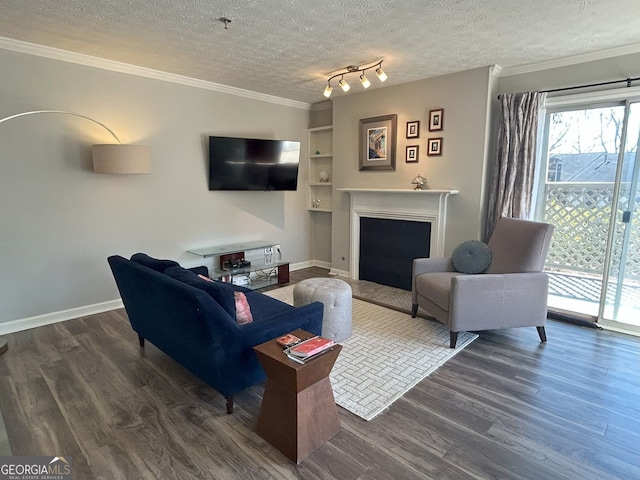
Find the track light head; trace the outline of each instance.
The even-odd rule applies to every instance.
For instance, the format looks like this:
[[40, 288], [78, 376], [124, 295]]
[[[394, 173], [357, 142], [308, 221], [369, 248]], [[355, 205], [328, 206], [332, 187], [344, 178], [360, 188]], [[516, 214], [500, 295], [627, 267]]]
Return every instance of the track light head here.
[[380, 81], [383, 82], [388, 78], [387, 74], [383, 71], [380, 64], [376, 70], [376, 74]]
[[340, 87], [341, 87], [344, 92], [348, 92], [350, 88], [350, 85], [343, 79], [345, 78], [340, 78], [342, 79], [338, 82]]
[[365, 89], [369, 87], [371, 84], [370, 82], [364, 73], [359, 77], [362, 85]]
[[333, 88], [330, 83], [328, 83], [324, 91], [323, 95], [327, 98], [328, 98], [331, 96]]

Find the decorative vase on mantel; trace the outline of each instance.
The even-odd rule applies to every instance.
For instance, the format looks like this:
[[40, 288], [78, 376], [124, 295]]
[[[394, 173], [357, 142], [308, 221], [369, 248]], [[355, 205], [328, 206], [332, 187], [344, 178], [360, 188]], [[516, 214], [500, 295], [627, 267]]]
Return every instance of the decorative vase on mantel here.
[[411, 180], [411, 184], [415, 185], [414, 191], [415, 190], [425, 190], [428, 188], [427, 185], [427, 179], [421, 176], [421, 174], [419, 174]]

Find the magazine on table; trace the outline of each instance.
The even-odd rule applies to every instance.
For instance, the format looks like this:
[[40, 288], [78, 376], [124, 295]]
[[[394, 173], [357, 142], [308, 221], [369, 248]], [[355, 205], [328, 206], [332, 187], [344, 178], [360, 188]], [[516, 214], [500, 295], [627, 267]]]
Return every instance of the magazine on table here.
[[336, 344], [333, 340], [319, 336], [316, 336], [300, 342], [284, 350], [284, 352], [290, 359], [303, 364], [312, 359], [331, 349]]

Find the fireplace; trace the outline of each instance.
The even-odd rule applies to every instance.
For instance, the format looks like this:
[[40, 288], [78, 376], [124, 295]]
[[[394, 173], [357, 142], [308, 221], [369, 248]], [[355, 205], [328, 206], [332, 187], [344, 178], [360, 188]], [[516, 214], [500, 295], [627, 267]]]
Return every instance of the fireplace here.
[[[350, 217], [351, 242], [350, 247], [350, 277], [356, 279], [365, 279], [388, 285], [390, 280], [381, 281], [380, 277], [384, 277], [387, 271], [387, 277], [401, 277], [394, 286], [406, 289], [411, 289], [411, 264], [413, 258], [444, 256], [447, 202], [449, 196], [457, 194], [458, 190], [421, 190], [370, 189], [341, 188], [337, 190], [348, 192], [351, 196]], [[382, 222], [383, 230], [377, 230], [375, 235], [380, 235], [391, 227], [398, 228], [402, 232], [412, 232], [395, 238], [374, 239], [373, 246], [361, 251], [361, 240], [362, 236], [370, 237], [370, 233], [362, 232], [363, 223], [367, 229], [370, 222], [366, 219], [379, 220], [398, 221], [398, 224]], [[396, 252], [402, 252], [405, 248], [409, 235], [419, 240], [416, 247], [407, 248], [407, 257], [401, 260], [396, 256]], [[390, 272], [396, 270], [402, 270], [408, 272], [403, 274]], [[367, 277], [372, 275], [376, 278], [361, 278], [362, 273]], [[369, 271], [378, 268], [378, 272]], [[381, 249], [377, 244], [383, 245]]]
[[411, 275], [413, 258], [429, 257], [430, 251], [431, 222], [424, 222], [368, 217], [360, 217], [359, 273], [359, 280], [367, 280], [411, 291], [412, 281]]

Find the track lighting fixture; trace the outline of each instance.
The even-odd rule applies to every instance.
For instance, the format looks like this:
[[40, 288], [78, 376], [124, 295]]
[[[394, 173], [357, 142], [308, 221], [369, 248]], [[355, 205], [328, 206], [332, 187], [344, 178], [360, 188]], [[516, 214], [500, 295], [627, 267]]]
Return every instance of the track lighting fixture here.
[[365, 74], [367, 70], [375, 68], [375, 72], [380, 82], [384, 82], [388, 77], [381, 67], [383, 59], [359, 66], [351, 65], [330, 73], [328, 75], [327, 85], [324, 90], [323, 94], [327, 99], [331, 96], [333, 89], [331, 82], [335, 77], [340, 77], [338, 84], [344, 92], [349, 92], [350, 86], [344, 78], [344, 74], [355, 73], [360, 73], [359, 78], [362, 85], [365, 89], [370, 87], [371, 83]]

